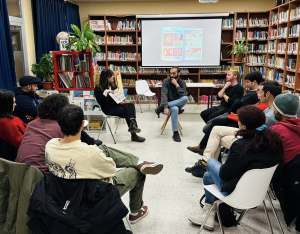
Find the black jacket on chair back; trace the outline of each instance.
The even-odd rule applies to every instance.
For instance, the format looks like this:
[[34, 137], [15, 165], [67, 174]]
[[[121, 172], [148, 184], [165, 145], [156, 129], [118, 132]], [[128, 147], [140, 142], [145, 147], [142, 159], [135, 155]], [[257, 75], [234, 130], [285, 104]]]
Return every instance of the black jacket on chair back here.
[[36, 187], [30, 199], [30, 203], [27, 214], [34, 217], [28, 224], [29, 228], [36, 234], [77, 234], [81, 233], [96, 234], [110, 234], [114, 233], [119, 234], [125, 234], [126, 230], [122, 219], [127, 215], [128, 211], [121, 199], [117, 188], [112, 184], [93, 179], [75, 179], [70, 180], [57, 177], [52, 174], [48, 174]]

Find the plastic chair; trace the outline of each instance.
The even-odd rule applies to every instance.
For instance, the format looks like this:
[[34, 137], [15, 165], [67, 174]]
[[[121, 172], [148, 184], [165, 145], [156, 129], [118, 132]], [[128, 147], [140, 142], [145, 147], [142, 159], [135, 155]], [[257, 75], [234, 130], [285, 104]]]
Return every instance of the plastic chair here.
[[[205, 219], [203, 224], [200, 229], [199, 234], [201, 233], [206, 222], [213, 207], [216, 205], [216, 209], [218, 218], [222, 233], [224, 233], [222, 222], [220, 216], [219, 210], [219, 206], [221, 203], [225, 203], [234, 208], [244, 210], [237, 221], [239, 223], [247, 211], [247, 210], [258, 206], [263, 203], [264, 208], [272, 234], [273, 231], [269, 217], [264, 200], [266, 196], [272, 177], [278, 165], [269, 168], [263, 169], [254, 169], [246, 172], [241, 178], [237, 184], [235, 189], [229, 196], [224, 196], [219, 190], [215, 184], [211, 185], [205, 185], [204, 188], [212, 194], [219, 199], [214, 203], [212, 207], [209, 211]], [[274, 208], [272, 202], [271, 204], [272, 209], [279, 225], [282, 233], [284, 232], [281, 225]], [[270, 202], [270, 197], [268, 193], [268, 198]]]
[[[109, 118], [116, 118], [117, 120], [117, 125], [115, 130], [115, 134], [116, 134], [119, 124], [119, 122], [121, 118], [117, 116], [114, 116], [104, 115], [104, 121], [102, 127], [105, 126], [105, 122], [106, 123], [108, 127], [114, 142], [115, 145], [116, 143], [116, 142], [112, 132], [109, 124], [107, 120]], [[99, 133], [97, 138], [98, 140], [102, 129], [99, 131]]]
[[[147, 97], [151, 97], [151, 102], [154, 102], [155, 104], [155, 100], [153, 100], [153, 96], [156, 96], [156, 94], [151, 91], [147, 82], [148, 81], [142, 80], [138, 80], [136, 81], [136, 85], [135, 87], [138, 98], [137, 96], [138, 101], [139, 99], [139, 104], [141, 112], [142, 114], [142, 110], [140, 102], [140, 97], [143, 96]], [[149, 102], [149, 109], [150, 107], [150, 100]]]

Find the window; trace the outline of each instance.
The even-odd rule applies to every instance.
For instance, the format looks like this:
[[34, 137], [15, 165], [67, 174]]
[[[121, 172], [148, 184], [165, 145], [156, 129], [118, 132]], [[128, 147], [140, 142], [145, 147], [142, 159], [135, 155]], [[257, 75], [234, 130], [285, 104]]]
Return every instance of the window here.
[[7, 4], [8, 12], [9, 16], [18, 17], [22, 17], [21, 12], [20, 4], [20, 0], [6, 0]]

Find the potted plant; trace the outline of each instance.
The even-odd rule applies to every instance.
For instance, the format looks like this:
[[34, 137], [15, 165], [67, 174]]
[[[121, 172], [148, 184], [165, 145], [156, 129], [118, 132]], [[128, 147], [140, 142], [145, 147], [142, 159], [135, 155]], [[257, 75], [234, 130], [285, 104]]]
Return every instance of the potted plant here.
[[230, 45], [234, 47], [233, 48], [230, 52], [229, 50], [229, 54], [234, 54], [235, 56], [235, 62], [242, 62], [243, 60], [243, 58], [245, 54], [248, 50], [248, 44], [245, 44], [245, 37], [243, 37], [243, 39], [241, 41], [236, 39], [236, 43], [234, 45]]
[[101, 50], [99, 46], [95, 41], [96, 39], [100, 39], [100, 36], [96, 35], [91, 28], [90, 30], [89, 28], [89, 22], [87, 21], [84, 25], [81, 33], [80, 29], [75, 25], [74, 24], [70, 25], [74, 32], [69, 32], [74, 36], [69, 36], [70, 38], [70, 42], [66, 44], [66, 48], [69, 50], [71, 48], [75, 48], [72, 50], [77, 51], [92, 51], [93, 55], [93, 57], [95, 57], [97, 52], [101, 52]]
[[54, 71], [53, 64], [53, 59], [51, 54], [50, 53], [48, 54], [43, 54], [42, 58], [40, 59], [39, 63], [33, 64], [32, 65], [31, 70], [34, 75], [40, 75], [43, 79], [43, 86], [44, 90], [52, 90], [53, 88], [53, 75]]

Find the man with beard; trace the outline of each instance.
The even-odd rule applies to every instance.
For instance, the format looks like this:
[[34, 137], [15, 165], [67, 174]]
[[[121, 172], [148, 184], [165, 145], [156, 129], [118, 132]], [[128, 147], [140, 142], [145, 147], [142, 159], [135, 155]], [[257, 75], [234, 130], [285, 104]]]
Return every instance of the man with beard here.
[[20, 87], [15, 88], [15, 93], [16, 103], [17, 105], [14, 112], [14, 116], [18, 117], [25, 123], [31, 122], [34, 118], [35, 119], [38, 115], [37, 111], [39, 103], [43, 100], [40, 96], [35, 93], [38, 89], [37, 84], [38, 84], [42, 81], [40, 79], [32, 76], [23, 76], [19, 81]]
[[179, 67], [172, 67], [170, 71], [170, 77], [163, 80], [161, 95], [161, 105], [155, 111], [157, 115], [163, 113], [168, 116], [172, 115], [171, 116], [173, 136], [173, 140], [176, 142], [181, 142], [181, 140], [178, 131], [178, 115], [181, 110], [187, 102], [188, 98], [187, 99], [186, 83], [179, 77], [180, 73]]

